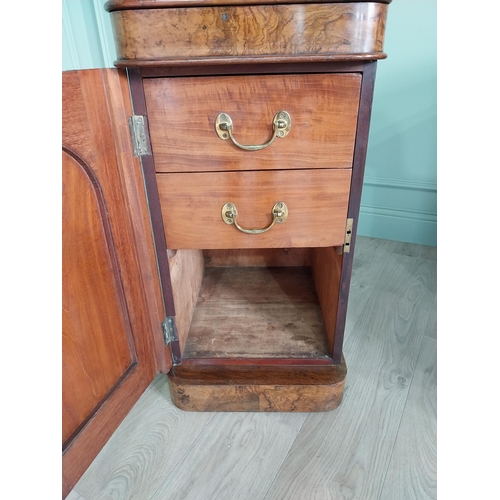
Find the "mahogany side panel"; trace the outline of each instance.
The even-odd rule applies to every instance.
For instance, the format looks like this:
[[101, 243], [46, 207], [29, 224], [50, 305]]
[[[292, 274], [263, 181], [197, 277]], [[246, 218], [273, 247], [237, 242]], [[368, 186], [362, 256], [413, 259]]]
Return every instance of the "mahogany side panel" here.
[[[165, 235], [158, 191], [155, 174], [155, 163], [152, 154], [147, 154], [141, 157], [141, 162], [144, 180], [144, 184], [147, 194], [149, 212], [154, 241], [154, 245], [157, 262], [157, 268], [160, 278], [165, 315], [172, 317], [176, 316], [170, 272]], [[128, 72], [131, 97], [132, 97], [133, 110], [135, 114], [144, 116], [145, 126], [149, 126], [141, 72], [136, 68], [130, 68]], [[169, 346], [162, 345], [163, 352], [174, 364], [179, 363], [181, 359], [181, 354], [179, 340], [173, 340]]]
[[[147, 264], [147, 258], [136, 245], [136, 237], [142, 231], [132, 225], [141, 223], [141, 216], [132, 217], [130, 213], [132, 174], [126, 181], [123, 172], [138, 167], [133, 158], [131, 143], [117, 139], [123, 151], [116, 150], [117, 133], [123, 138], [128, 132], [127, 115], [131, 110], [126, 74], [117, 70], [88, 70], [63, 73], [63, 147], [72, 152], [72, 160], [67, 154], [62, 163], [67, 174], [69, 165], [75, 173], [74, 158], [80, 158], [80, 165], [85, 164], [99, 184], [105, 204], [110, 236], [113, 242], [113, 252], [86, 252], [88, 261], [80, 263], [74, 261], [80, 253], [98, 243], [90, 235], [97, 235], [96, 213], [90, 217], [82, 196], [89, 192], [81, 177], [65, 178], [67, 195], [63, 209], [63, 237], [73, 249], [63, 262], [64, 289], [63, 315], [79, 325], [82, 343], [71, 343], [71, 348], [77, 348], [80, 356], [89, 355], [94, 368], [89, 377], [64, 367], [68, 357], [63, 355], [63, 379], [75, 394], [84, 394], [102, 386], [101, 373], [109, 362], [112, 367], [117, 361], [102, 359], [101, 346], [89, 350], [92, 340], [99, 336], [115, 346], [120, 369], [112, 371], [114, 380], [108, 380], [104, 385], [109, 389], [99, 405], [66, 441], [63, 453], [63, 495], [66, 496], [154, 377], [158, 366], [154, 346], [152, 326], [156, 320], [154, 309], [149, 307], [155, 299], [155, 287], [143, 274]], [[86, 290], [68, 302], [70, 286], [87, 276], [81, 285]], [[107, 279], [106, 268], [114, 270], [115, 291], [101, 282]], [[92, 319], [101, 318], [109, 313], [114, 319], [114, 327]], [[119, 285], [123, 291], [124, 305], [119, 299], [112, 315], [112, 303], [117, 301], [116, 289]], [[65, 415], [72, 414], [73, 402], [65, 399]], [[81, 321], [75, 313], [79, 310], [85, 311], [89, 321]], [[123, 351], [124, 346], [128, 349], [128, 361]], [[116, 255], [116, 267], [110, 254]], [[131, 158], [124, 166], [124, 158]]]
[[370, 121], [377, 62], [366, 63], [363, 75], [360, 103], [360, 111], [358, 119], [356, 142], [353, 165], [348, 212], [348, 218], [353, 218], [353, 226], [349, 253], [343, 253], [341, 283], [338, 303], [335, 334], [333, 358], [335, 362], [339, 362], [342, 355], [342, 350], [346, 319], [352, 269], [359, 216], [362, 190], [367, 150]]
[[321, 308], [325, 327], [327, 334], [330, 349], [330, 353], [333, 353], [335, 333], [337, 322], [337, 305], [339, 296], [342, 264], [342, 256], [338, 254], [333, 246], [324, 248], [314, 248], [312, 251], [312, 268], [316, 290]]
[[245, 249], [223, 250], [204, 250], [205, 265], [208, 267], [254, 267], [309, 266], [311, 265], [311, 249], [307, 248], [287, 248], [281, 249], [268, 248], [264, 249]]
[[282, 60], [302, 56], [353, 56], [366, 54], [373, 58], [384, 57], [383, 49], [387, 4], [364, 2], [358, 3], [302, 4], [215, 6], [184, 8], [122, 10], [111, 12], [118, 55], [118, 59], [132, 66], [141, 62], [173, 58], [185, 59], [194, 58], [266, 56]]
[[[360, 73], [343, 74], [257, 75], [244, 76], [144, 79], [144, 85], [156, 172], [189, 172], [245, 170], [289, 169], [351, 168], [352, 164], [361, 79]], [[256, 151], [244, 151], [228, 140], [221, 140], [215, 132], [216, 117], [223, 111], [232, 118], [235, 140], [246, 145], [265, 144], [273, 134], [272, 122], [277, 111], [286, 110], [291, 118], [291, 129], [286, 137], [278, 138], [267, 148]]]
[[128, 209], [127, 214], [129, 223], [132, 230], [138, 265], [140, 269], [142, 284], [140, 288], [147, 304], [146, 310], [149, 321], [149, 328], [156, 361], [156, 372], [167, 372], [172, 366], [170, 352], [165, 349], [161, 324], [165, 316], [162, 294], [162, 289], [157, 266], [157, 258], [151, 221], [150, 212], [141, 163], [139, 158], [134, 158], [131, 146], [130, 131], [124, 125], [133, 112], [129, 97], [129, 87], [125, 74], [121, 72], [120, 84], [121, 92], [114, 91], [112, 78], [105, 80], [113, 136], [123, 191]]
[[179, 250], [169, 260], [170, 273], [172, 285], [173, 297], [176, 309], [175, 322], [179, 339], [180, 351], [182, 353], [187, 340], [193, 314], [198, 298], [204, 275], [204, 263], [203, 252], [200, 250]]

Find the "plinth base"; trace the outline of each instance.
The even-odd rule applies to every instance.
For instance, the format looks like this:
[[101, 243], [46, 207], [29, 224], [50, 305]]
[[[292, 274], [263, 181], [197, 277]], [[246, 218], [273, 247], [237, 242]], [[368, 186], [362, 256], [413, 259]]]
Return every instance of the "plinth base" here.
[[329, 411], [338, 407], [342, 400], [347, 369], [343, 357], [340, 365], [282, 366], [272, 366], [240, 365], [232, 366], [201, 364], [175, 366], [168, 375], [172, 400], [178, 408], [188, 411], [254, 411], [305, 412]]

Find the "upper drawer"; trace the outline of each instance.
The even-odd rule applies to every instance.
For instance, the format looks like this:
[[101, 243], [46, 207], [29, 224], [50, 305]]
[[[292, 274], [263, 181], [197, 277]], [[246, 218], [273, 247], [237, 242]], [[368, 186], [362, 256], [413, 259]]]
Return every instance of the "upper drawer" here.
[[[152, 147], [157, 172], [185, 172], [275, 169], [351, 168], [353, 156], [361, 80], [361, 75], [357, 73], [343, 74], [316, 74], [145, 79], [144, 84]], [[256, 151], [242, 150], [229, 140], [222, 140], [216, 133], [216, 118], [221, 113], [228, 114], [232, 121], [234, 138], [243, 145], [263, 145], [273, 136], [273, 117], [281, 110], [287, 111], [291, 119], [290, 131], [285, 137], [276, 139], [269, 147]]]

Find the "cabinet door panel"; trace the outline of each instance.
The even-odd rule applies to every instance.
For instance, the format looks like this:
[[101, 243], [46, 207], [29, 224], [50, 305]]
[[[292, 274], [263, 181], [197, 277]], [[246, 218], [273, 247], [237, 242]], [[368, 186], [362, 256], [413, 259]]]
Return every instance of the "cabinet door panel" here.
[[63, 73], [63, 155], [62, 168], [63, 190], [63, 298], [63, 496], [67, 495], [159, 370], [167, 371], [170, 367], [162, 337], [161, 324], [164, 314], [140, 162], [134, 159], [128, 129], [127, 117], [132, 114], [126, 75], [116, 70], [88, 70]]
[[135, 366], [137, 358], [131, 337], [130, 324], [117, 263], [116, 251], [110, 230], [104, 199], [97, 179], [86, 165], [79, 162], [69, 154], [63, 151], [63, 318], [63, 443], [67, 441], [80, 425], [96, 411], [106, 395], [127, 370]]

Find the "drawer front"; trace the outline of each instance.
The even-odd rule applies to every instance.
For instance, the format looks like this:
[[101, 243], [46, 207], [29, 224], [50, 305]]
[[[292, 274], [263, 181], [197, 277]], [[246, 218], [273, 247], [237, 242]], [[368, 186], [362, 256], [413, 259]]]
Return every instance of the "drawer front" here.
[[[168, 247], [173, 249], [283, 248], [302, 247], [321, 247], [342, 245], [344, 240], [351, 175], [350, 169], [327, 169], [323, 170], [266, 171], [182, 174], [176, 173], [156, 174]], [[259, 234], [247, 234], [237, 229], [234, 224], [228, 225], [222, 220], [222, 207], [230, 201], [237, 209], [237, 222], [243, 229], [264, 229], [273, 222], [272, 209], [277, 202], [284, 202], [288, 209], [288, 218], [282, 223], [276, 223], [269, 231]]]
[[[360, 73], [346, 74], [256, 75], [247, 76], [145, 79], [144, 84], [152, 148], [157, 172], [185, 172], [282, 169], [344, 169], [352, 167], [361, 79]], [[243, 145], [263, 145], [273, 136], [273, 117], [281, 110], [288, 111], [291, 121], [290, 130], [284, 138], [277, 137], [269, 147], [255, 151], [242, 150], [229, 140], [220, 139], [216, 132], [216, 118], [221, 113], [228, 114], [232, 121], [234, 139]]]

